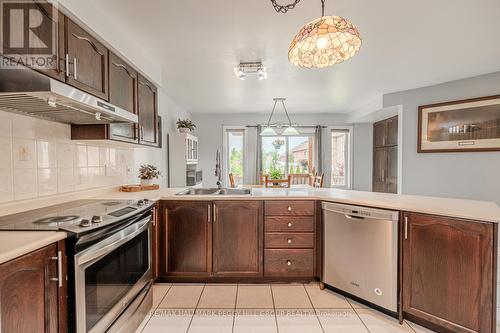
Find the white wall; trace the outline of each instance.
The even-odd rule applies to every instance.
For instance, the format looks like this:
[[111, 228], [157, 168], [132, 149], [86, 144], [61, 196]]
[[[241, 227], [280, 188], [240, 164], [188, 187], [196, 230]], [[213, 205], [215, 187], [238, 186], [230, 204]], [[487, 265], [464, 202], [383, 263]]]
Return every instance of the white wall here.
[[493, 201], [500, 204], [500, 152], [483, 152], [435, 153], [417, 154], [417, 147], [418, 106], [435, 103], [500, 94], [500, 72], [489, 74], [422, 88], [384, 95], [384, 107], [396, 105], [403, 105], [403, 168], [402, 191], [406, 194], [428, 195]]
[[[214, 174], [215, 168], [215, 155], [218, 148], [222, 153], [223, 143], [223, 126], [237, 126], [254, 125], [266, 123], [269, 115], [264, 113], [260, 114], [237, 114], [233, 115], [223, 114], [193, 114], [192, 119], [198, 127], [194, 134], [199, 137], [200, 141], [199, 146], [200, 150], [199, 167], [203, 170], [204, 178], [204, 187], [211, 187], [216, 185], [216, 178]], [[353, 158], [354, 162], [353, 167], [353, 188], [359, 190], [371, 190], [371, 146], [367, 150], [364, 142], [367, 138], [371, 138], [371, 130], [370, 126], [363, 124], [355, 124], [353, 138], [354, 154]], [[312, 126], [316, 125], [331, 126], [338, 126], [345, 125], [345, 115], [341, 114], [291, 114], [292, 121], [302, 125]], [[331, 146], [331, 142], [327, 138], [323, 138], [323, 143], [324, 159], [329, 160]], [[278, 121], [285, 121], [284, 115], [279, 114], [273, 117], [273, 122]], [[329, 177], [329, 170], [324, 170], [326, 179]]]

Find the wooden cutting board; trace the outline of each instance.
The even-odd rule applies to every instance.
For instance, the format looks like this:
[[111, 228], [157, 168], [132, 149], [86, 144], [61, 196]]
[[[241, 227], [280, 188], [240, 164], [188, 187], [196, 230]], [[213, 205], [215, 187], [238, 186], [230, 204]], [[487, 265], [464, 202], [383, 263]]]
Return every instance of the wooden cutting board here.
[[123, 192], [136, 192], [145, 191], [158, 190], [159, 188], [159, 184], [154, 184], [150, 185], [125, 185], [120, 187], [120, 191]]

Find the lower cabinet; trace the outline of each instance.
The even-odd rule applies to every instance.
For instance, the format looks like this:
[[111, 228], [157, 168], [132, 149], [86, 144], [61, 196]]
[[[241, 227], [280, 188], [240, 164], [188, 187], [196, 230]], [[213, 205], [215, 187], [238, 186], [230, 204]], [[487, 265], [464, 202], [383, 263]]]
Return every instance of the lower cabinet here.
[[418, 323], [440, 332], [479, 332], [484, 333], [495, 332], [495, 322], [496, 252], [495, 235], [497, 227], [491, 223], [482, 223], [415, 213], [405, 213], [405, 226], [403, 232], [403, 293], [402, 298], [403, 316]]
[[[66, 320], [66, 281], [65, 277], [59, 287], [58, 274], [58, 245], [54, 244], [0, 265], [0, 332], [46, 332], [50, 333], [67, 331]], [[65, 265], [65, 259], [61, 258], [61, 263]], [[60, 256], [64, 256], [64, 252], [61, 252]]]
[[161, 203], [163, 220], [160, 228], [161, 232], [160, 264], [161, 276], [200, 277], [207, 277], [211, 275], [212, 271], [212, 225], [211, 221], [212, 201], [165, 201]]
[[234, 277], [243, 276], [254, 277], [262, 276], [263, 240], [263, 205], [261, 201], [241, 201], [215, 201], [213, 205], [214, 209], [213, 230], [213, 270], [215, 276], [229, 276]]

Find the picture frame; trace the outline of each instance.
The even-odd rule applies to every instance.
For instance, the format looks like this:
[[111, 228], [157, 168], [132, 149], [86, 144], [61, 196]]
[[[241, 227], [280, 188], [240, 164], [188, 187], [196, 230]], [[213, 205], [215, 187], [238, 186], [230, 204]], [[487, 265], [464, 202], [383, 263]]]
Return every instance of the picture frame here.
[[417, 149], [418, 153], [472, 152], [491, 151], [500, 151], [500, 95], [453, 101], [441, 103], [419, 106], [418, 111], [418, 145]]

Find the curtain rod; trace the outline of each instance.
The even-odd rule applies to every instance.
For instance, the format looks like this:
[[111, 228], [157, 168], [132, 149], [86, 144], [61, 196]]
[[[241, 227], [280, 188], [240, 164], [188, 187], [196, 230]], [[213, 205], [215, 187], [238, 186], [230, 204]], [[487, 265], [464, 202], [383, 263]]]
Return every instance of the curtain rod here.
[[[320, 125], [316, 125], [318, 126], [314, 125], [309, 126], [303, 125], [295, 125], [292, 127], [301, 128], [315, 128]], [[259, 126], [267, 126], [265, 125], [245, 125], [245, 127], [250, 128], [257, 128]], [[328, 126], [322, 126], [321, 124], [321, 128], [328, 128]], [[269, 127], [277, 127], [276, 125], [272, 125]], [[285, 124], [284, 126], [280, 126], [283, 127], [287, 127]]]

